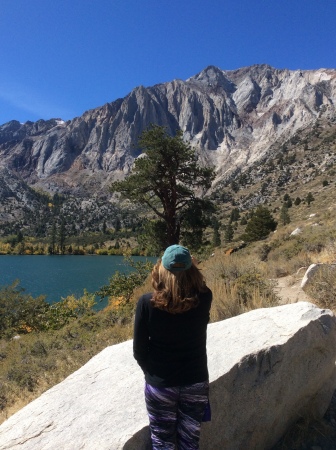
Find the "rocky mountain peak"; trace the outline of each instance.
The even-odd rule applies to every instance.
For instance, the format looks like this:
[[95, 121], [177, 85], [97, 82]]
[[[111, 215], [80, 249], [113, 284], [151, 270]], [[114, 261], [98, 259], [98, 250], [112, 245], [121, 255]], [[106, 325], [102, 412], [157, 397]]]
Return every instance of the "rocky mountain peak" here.
[[150, 87], [138, 86], [125, 97], [86, 112], [82, 116], [66, 122], [59, 119], [43, 120], [22, 124], [12, 121], [0, 127], [0, 166], [8, 168], [28, 182], [48, 190], [87, 190], [102, 190], [111, 180], [124, 177], [130, 172], [134, 160], [139, 154], [138, 137], [149, 124], [154, 123], [165, 127], [172, 135], [179, 127], [183, 131], [185, 140], [189, 141], [205, 163], [215, 165], [217, 172], [217, 182], [236, 170], [250, 166], [271, 151], [275, 144], [279, 146], [299, 130], [312, 126], [318, 118], [328, 120], [335, 118], [336, 90], [336, 69], [322, 69], [309, 71], [276, 69], [266, 64], [261, 64], [234, 70], [224, 71], [214, 66], [209, 66], [188, 80], [175, 80]]
[[227, 77], [225, 72], [217, 67], [210, 65], [199, 73], [193, 77], [190, 78], [186, 81], [190, 82], [194, 81], [199, 82], [210, 88], [216, 88], [220, 87], [224, 89], [225, 92], [232, 93], [236, 90], [235, 84]]

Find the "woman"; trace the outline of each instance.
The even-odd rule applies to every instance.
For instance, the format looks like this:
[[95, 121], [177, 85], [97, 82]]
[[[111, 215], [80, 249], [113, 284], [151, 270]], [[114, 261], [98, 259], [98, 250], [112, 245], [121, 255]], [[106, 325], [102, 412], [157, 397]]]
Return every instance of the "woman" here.
[[190, 450], [199, 448], [200, 425], [208, 402], [209, 387], [206, 348], [206, 332], [212, 298], [212, 294], [199, 270], [194, 263], [188, 249], [174, 244], [166, 249], [162, 258], [153, 268], [152, 277], [153, 293], [145, 294], [139, 299], [136, 310], [134, 333], [134, 356], [145, 374], [145, 399], [149, 418], [153, 450], [166, 449]]

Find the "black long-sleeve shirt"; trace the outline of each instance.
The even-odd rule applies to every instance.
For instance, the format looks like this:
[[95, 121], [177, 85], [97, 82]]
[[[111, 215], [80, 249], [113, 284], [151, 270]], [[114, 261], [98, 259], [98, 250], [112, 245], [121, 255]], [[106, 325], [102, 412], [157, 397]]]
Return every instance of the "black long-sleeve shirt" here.
[[198, 294], [199, 302], [197, 306], [183, 313], [173, 314], [155, 307], [151, 303], [152, 293], [142, 295], [137, 304], [135, 319], [133, 349], [135, 358], [144, 372], [147, 383], [153, 386], [162, 387], [182, 386], [208, 380], [208, 374], [206, 348], [206, 333], [212, 298], [212, 294], [209, 288], [206, 292]]

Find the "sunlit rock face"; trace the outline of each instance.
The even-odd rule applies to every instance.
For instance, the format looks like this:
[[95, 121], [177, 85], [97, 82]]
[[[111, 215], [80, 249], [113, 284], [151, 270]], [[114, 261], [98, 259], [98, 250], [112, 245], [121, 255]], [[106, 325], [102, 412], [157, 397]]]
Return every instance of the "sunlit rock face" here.
[[142, 86], [137, 87], [127, 96], [86, 112], [82, 116], [66, 122], [59, 119], [43, 120], [21, 124], [15, 120], [0, 126], [0, 165], [18, 173], [31, 184], [36, 183], [48, 189], [55, 183], [62, 189], [74, 189], [90, 178], [104, 184], [107, 180], [123, 178], [130, 172], [134, 160], [140, 153], [137, 143], [139, 134], [152, 123], [165, 126], [171, 134], [179, 128], [183, 130], [184, 137], [199, 153], [203, 162], [213, 164], [217, 171], [217, 180], [238, 167], [245, 167], [268, 154], [274, 143], [287, 141], [298, 130], [314, 124], [317, 118], [328, 119], [335, 117], [336, 89], [336, 69], [324, 69], [307, 71], [280, 69], [275, 69], [267, 65], [257, 65], [230, 71], [224, 71], [213, 66], [208, 67], [198, 74], [186, 80], [175, 80], [146, 88]]
[[[336, 321], [331, 311], [320, 309], [309, 303], [300, 302], [294, 304], [271, 308], [255, 310], [230, 319], [209, 325], [207, 346], [210, 380], [210, 400], [212, 411], [212, 420], [202, 425], [200, 448], [204, 450], [224, 449], [237, 450], [258, 450], [271, 448], [297, 419], [306, 415], [322, 417], [330, 402], [335, 386], [336, 332]], [[151, 449], [143, 389], [144, 378], [141, 370], [132, 357], [132, 340], [107, 348], [93, 358], [85, 365], [66, 379], [43, 394], [11, 417], [0, 426], [0, 448], [10, 450], [34, 450], [39, 449], [60, 450], [94, 449], [105, 450], [146, 450]]]

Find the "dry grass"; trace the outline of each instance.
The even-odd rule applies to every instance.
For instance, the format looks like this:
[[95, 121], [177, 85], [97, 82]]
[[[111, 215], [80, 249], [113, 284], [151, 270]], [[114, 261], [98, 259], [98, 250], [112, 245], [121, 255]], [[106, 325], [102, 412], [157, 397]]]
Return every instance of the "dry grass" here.
[[[332, 263], [336, 260], [336, 225], [333, 213], [319, 213], [319, 226], [314, 226], [305, 218], [280, 229], [264, 241], [254, 243], [230, 256], [225, 255], [224, 249], [216, 249], [214, 256], [199, 265], [213, 294], [213, 304], [211, 312], [211, 320], [216, 321], [235, 316], [254, 309], [275, 306], [279, 302], [272, 279], [284, 276], [292, 275], [294, 280], [303, 276], [305, 268], [301, 270], [299, 275], [295, 275], [300, 268], [307, 267], [314, 262]], [[0, 341], [0, 422], [4, 420], [46, 390], [63, 379], [86, 362], [105, 347], [126, 340], [132, 336], [132, 307], [128, 311], [128, 317], [120, 317], [117, 312], [110, 308], [105, 311], [86, 319], [69, 325], [57, 332], [42, 333], [23, 336], [19, 341]], [[336, 310], [336, 276], [329, 274], [319, 280], [309, 294], [319, 306]], [[135, 290], [132, 298], [133, 306], [141, 294], [152, 291], [150, 275], [144, 285]], [[289, 236], [298, 225], [303, 231], [299, 236]], [[304, 423], [300, 421], [296, 435], [305, 435], [307, 430], [300, 431]], [[300, 448], [288, 446], [293, 444], [287, 444], [293, 437], [288, 437], [281, 448]]]
[[256, 262], [255, 257], [246, 250], [242, 250], [240, 254], [226, 256], [224, 252], [218, 252], [204, 264], [203, 272], [205, 276], [207, 283], [213, 293], [213, 304], [211, 312], [211, 320], [216, 321], [221, 320], [241, 314], [254, 309], [273, 306], [277, 304], [279, 300], [275, 292], [273, 283], [264, 277], [264, 264], [261, 262]]
[[324, 265], [326, 266], [321, 266], [317, 273], [314, 277], [312, 282], [308, 284], [305, 290], [309, 296], [313, 298], [318, 306], [322, 307], [320, 308], [330, 309], [335, 312], [336, 310], [336, 265]]
[[61, 381], [83, 365], [91, 358], [106, 347], [129, 339], [132, 335], [132, 326], [130, 322], [124, 325], [111, 322], [107, 312], [71, 323], [59, 331], [24, 334], [19, 340], [0, 340], [0, 423], [51, 387]]

